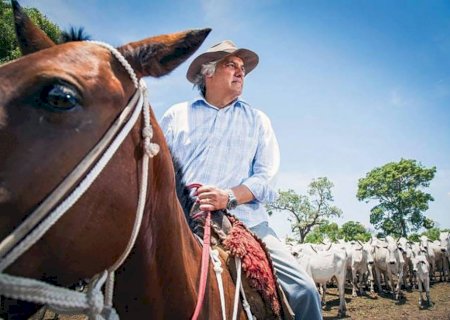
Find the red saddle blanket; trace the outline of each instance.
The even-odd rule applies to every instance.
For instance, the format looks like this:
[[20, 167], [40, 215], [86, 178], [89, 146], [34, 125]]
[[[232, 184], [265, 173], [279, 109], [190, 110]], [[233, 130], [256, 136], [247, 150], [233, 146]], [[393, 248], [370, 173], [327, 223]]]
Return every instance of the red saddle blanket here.
[[231, 255], [241, 258], [243, 270], [248, 279], [250, 285], [260, 293], [266, 303], [270, 305], [274, 313], [280, 317], [280, 304], [277, 289], [277, 283], [273, 273], [273, 267], [267, 255], [265, 247], [261, 240], [257, 239], [239, 220], [232, 216], [227, 216], [233, 226], [230, 231], [222, 243], [223, 246], [229, 251]]

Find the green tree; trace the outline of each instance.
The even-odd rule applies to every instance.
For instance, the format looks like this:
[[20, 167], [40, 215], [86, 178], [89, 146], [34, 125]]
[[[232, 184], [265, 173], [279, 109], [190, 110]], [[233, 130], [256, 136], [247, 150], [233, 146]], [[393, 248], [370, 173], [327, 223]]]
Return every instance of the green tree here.
[[342, 212], [339, 208], [331, 205], [333, 198], [331, 191], [334, 185], [325, 177], [320, 177], [314, 180], [309, 184], [307, 192], [309, 194], [306, 196], [296, 194], [293, 190], [283, 191], [279, 190], [279, 198], [273, 203], [266, 206], [270, 215], [275, 211], [287, 212], [289, 221], [291, 222], [291, 228], [294, 234], [298, 237], [300, 243], [303, 243], [307, 234], [311, 231], [314, 226], [321, 225], [328, 218], [336, 216], [341, 216]]
[[367, 241], [371, 238], [371, 234], [360, 222], [354, 221], [349, 221], [345, 223], [341, 227], [340, 231], [341, 237], [346, 241], [357, 240], [366, 242]]
[[419, 242], [420, 240], [420, 235], [417, 233], [412, 233], [408, 235], [407, 239], [414, 242]]
[[432, 241], [439, 240], [439, 238], [441, 231], [440, 232], [439, 228], [434, 227], [422, 232], [422, 235], [424, 235], [428, 237], [428, 239]]
[[423, 213], [428, 209], [428, 202], [434, 200], [430, 194], [424, 192], [420, 188], [428, 187], [430, 182], [434, 177], [436, 171], [436, 167], [426, 168], [414, 160], [401, 159], [400, 162], [392, 162], [373, 170], [366, 174], [366, 177], [359, 179], [357, 195], [358, 200], [368, 202], [371, 200], [379, 201], [377, 205], [371, 209], [370, 222], [378, 229], [382, 229], [386, 235], [402, 236], [406, 237], [410, 230], [416, 231], [423, 227], [428, 228], [433, 227], [433, 221], [425, 217]]
[[[15, 30], [12, 8], [10, 2], [5, 0], [0, 0], [0, 64], [17, 58], [21, 56], [21, 54], [16, 37]], [[37, 25], [55, 42], [59, 42], [61, 35], [61, 31], [59, 27], [50, 21], [49, 22], [48, 18], [35, 8], [24, 8], [24, 10], [33, 22]]]
[[322, 243], [327, 238], [333, 242], [335, 242], [342, 237], [340, 237], [340, 232], [339, 227], [337, 223], [329, 223], [331, 222], [325, 220], [321, 225], [314, 227], [312, 231], [306, 235], [305, 240], [306, 243]]

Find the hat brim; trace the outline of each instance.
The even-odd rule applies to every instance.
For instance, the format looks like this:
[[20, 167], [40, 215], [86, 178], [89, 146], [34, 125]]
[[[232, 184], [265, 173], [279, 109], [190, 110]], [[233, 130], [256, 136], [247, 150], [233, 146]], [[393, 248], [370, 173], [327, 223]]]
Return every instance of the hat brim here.
[[249, 74], [257, 65], [259, 61], [258, 55], [254, 52], [250, 50], [246, 49], [239, 49], [232, 52], [221, 51], [213, 52], [207, 52], [200, 55], [192, 61], [188, 69], [186, 76], [188, 80], [192, 83], [194, 83], [196, 77], [201, 71], [201, 65], [214, 61], [220, 60], [228, 56], [234, 56], [239, 57], [243, 61], [245, 69], [245, 75]]

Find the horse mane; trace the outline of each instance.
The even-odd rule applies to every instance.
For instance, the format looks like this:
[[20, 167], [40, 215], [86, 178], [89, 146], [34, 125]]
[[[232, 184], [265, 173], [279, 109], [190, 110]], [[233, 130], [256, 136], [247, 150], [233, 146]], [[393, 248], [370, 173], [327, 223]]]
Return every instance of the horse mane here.
[[178, 199], [181, 205], [188, 223], [190, 225], [191, 222], [190, 211], [194, 204], [195, 200], [191, 195], [191, 191], [187, 188], [186, 183], [182, 180], [183, 174], [182, 167], [180, 162], [177, 158], [172, 155], [172, 159], [175, 173], [176, 187], [176, 191]]
[[91, 40], [91, 37], [87, 34], [85, 32], [83, 27], [78, 28], [72, 27], [71, 27], [69, 31], [63, 31], [61, 34], [60, 39], [60, 43], [65, 43], [75, 41], [80, 41]]

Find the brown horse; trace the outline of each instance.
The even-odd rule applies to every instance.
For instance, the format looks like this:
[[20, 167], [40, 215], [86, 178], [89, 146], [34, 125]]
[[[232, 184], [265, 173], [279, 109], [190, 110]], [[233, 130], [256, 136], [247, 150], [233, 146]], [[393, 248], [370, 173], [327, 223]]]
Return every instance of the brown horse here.
[[[0, 241], [13, 232], [74, 169], [89, 152], [93, 150], [134, 94], [135, 88], [129, 74], [111, 51], [94, 43], [78, 41], [56, 45], [24, 15], [17, 3], [13, 1], [19, 43], [24, 56], [0, 67]], [[6, 274], [40, 280], [67, 288], [82, 279], [87, 279], [111, 266], [123, 253], [128, 243], [135, 221], [142, 161], [141, 122], [137, 122], [107, 165], [87, 191], [43, 237], [5, 270]], [[196, 304], [202, 248], [191, 232], [176, 195], [173, 163], [161, 131], [152, 112], [150, 119], [154, 129], [153, 142], [159, 144], [161, 152], [149, 161], [149, 187], [142, 221], [136, 241], [129, 256], [117, 272], [113, 304], [122, 319], [187, 319], [191, 317]], [[158, 36], [127, 44], [116, 49], [124, 56], [139, 78], [147, 76], [160, 77], [170, 72], [189, 57], [201, 44], [210, 30], [204, 29]], [[200, 317], [204, 319], [222, 319], [221, 306], [214, 271], [210, 265], [204, 305]], [[2, 297], [0, 317], [8, 319], [22, 319], [35, 312], [40, 305]], [[227, 318], [231, 318], [233, 297], [235, 288], [230, 274], [226, 269], [223, 275]], [[239, 308], [238, 319], [244, 319], [245, 315]]]

